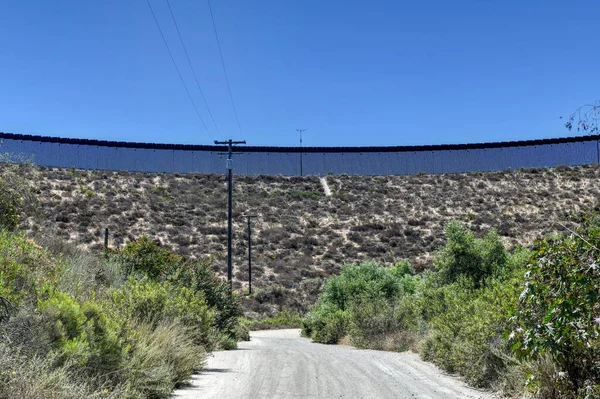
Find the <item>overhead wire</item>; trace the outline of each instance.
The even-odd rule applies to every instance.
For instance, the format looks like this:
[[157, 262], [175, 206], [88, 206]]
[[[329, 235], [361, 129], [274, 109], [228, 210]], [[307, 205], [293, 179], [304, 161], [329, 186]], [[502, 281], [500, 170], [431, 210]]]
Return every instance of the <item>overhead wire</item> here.
[[166, 0], [168, 7], [182, 46], [189, 66], [192, 72], [195, 81], [202, 98], [205, 106], [215, 128], [217, 132], [220, 132], [213, 116], [200, 84], [192, 64], [186, 47], [179, 28], [175, 17], [170, 4], [170, 0]]
[[214, 140], [214, 138], [210, 132], [195, 103], [184, 80], [182, 75], [179, 69], [166, 39], [158, 21], [151, 5], [150, 0], [146, 0], [156, 25], [159, 31], [166, 48], [175, 68], [188, 97], [197, 115], [209, 136]]
[[217, 30], [213, 12], [210, 0], [207, 0], [211, 17], [213, 28], [217, 43], [220, 56], [221, 64], [223, 69], [226, 82], [231, 102], [234, 113], [239, 131], [244, 139], [242, 130], [234, 100], [226, 68]]

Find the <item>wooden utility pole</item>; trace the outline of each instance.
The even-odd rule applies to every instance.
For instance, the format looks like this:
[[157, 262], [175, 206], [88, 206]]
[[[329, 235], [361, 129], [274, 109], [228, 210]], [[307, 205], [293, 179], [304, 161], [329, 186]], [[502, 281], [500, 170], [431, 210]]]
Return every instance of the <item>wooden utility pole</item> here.
[[243, 154], [239, 152], [233, 153], [233, 144], [246, 144], [245, 140], [243, 141], [234, 141], [230, 140], [220, 142], [215, 140], [214, 143], [217, 145], [228, 145], [228, 152], [219, 154], [227, 154], [226, 166], [228, 170], [228, 280], [230, 288], [230, 295], [232, 292], [232, 155]]
[[252, 260], [251, 251], [252, 247], [251, 234], [251, 221], [252, 215], [247, 215], [248, 229], [248, 274], [249, 290], [249, 294], [252, 294]]

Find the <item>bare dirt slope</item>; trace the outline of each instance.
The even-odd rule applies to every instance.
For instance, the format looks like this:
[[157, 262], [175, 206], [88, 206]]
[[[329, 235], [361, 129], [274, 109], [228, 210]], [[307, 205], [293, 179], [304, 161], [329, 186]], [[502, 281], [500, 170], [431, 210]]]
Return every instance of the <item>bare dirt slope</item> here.
[[[253, 220], [253, 286], [258, 292], [246, 302], [249, 315], [272, 313], [283, 307], [305, 310], [314, 300], [323, 278], [338, 272], [343, 264], [370, 260], [389, 265], [407, 258], [417, 271], [432, 266], [432, 253], [444, 244], [443, 225], [452, 218], [462, 220], [480, 235], [495, 226], [508, 247], [516, 245], [531, 245], [536, 236], [561, 229], [570, 223], [571, 216], [589, 212], [600, 200], [600, 165], [439, 175], [385, 176], [326, 176], [332, 196], [326, 196], [319, 177], [234, 176], [234, 288], [241, 291], [248, 280], [246, 214], [257, 215]], [[110, 228], [110, 247], [118, 247], [145, 234], [178, 253], [192, 259], [210, 259], [215, 271], [223, 275], [226, 271], [227, 225], [226, 219], [227, 199], [226, 178], [220, 175], [137, 173], [48, 168], [31, 168], [28, 178], [36, 187], [41, 204], [38, 217], [28, 220], [29, 233], [58, 237], [95, 251], [102, 250], [104, 228]]]
[[174, 397], [179, 399], [220, 398], [238, 399], [247, 398], [368, 398], [424, 399], [493, 398], [490, 393], [472, 389], [453, 377], [442, 374], [434, 365], [420, 361], [417, 354], [383, 352], [357, 349], [341, 345], [331, 346], [312, 343], [307, 339], [301, 338], [299, 330], [272, 330], [268, 331], [253, 332], [251, 342], [240, 343], [239, 350], [214, 353], [203, 372], [194, 379], [191, 387], [177, 391]]

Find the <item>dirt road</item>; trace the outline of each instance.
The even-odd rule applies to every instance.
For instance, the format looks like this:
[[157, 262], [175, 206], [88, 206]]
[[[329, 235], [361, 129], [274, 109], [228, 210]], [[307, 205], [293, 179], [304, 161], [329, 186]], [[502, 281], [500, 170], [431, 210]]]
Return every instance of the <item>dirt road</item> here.
[[422, 362], [416, 354], [361, 350], [341, 345], [335, 346], [316, 344], [300, 336], [300, 330], [255, 331], [251, 335], [251, 341], [240, 343], [239, 350], [216, 352], [209, 357], [205, 370], [199, 375], [195, 376], [191, 387], [176, 392], [174, 397], [182, 399], [219, 398], [237, 399], [248, 398], [385, 398], [410, 399], [492, 398], [492, 394], [468, 388], [459, 380], [443, 374], [432, 364]]

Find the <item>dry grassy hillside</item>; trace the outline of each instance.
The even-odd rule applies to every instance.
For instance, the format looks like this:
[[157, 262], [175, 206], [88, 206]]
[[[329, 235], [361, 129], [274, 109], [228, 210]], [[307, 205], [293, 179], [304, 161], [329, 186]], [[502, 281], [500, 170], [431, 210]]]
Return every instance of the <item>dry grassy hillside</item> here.
[[[431, 253], [444, 244], [442, 226], [448, 220], [461, 219], [477, 231], [484, 232], [495, 226], [509, 247], [518, 244], [528, 245], [541, 233], [562, 229], [559, 224], [569, 223], [570, 216], [589, 211], [599, 199], [600, 166], [580, 166], [485, 173], [369, 177], [353, 176], [327, 176], [332, 196], [325, 195], [318, 177], [234, 176], [234, 288], [241, 289], [247, 278], [246, 214], [256, 215], [253, 221], [253, 277], [258, 293], [247, 301], [248, 309], [261, 313], [272, 311], [274, 306], [307, 307], [319, 286], [320, 278], [337, 272], [344, 263], [372, 260], [388, 264], [407, 258], [417, 270], [431, 265]], [[114, 247], [145, 234], [186, 257], [211, 259], [215, 270], [226, 273], [226, 181], [224, 176], [140, 173], [33, 168], [30, 177], [39, 188], [40, 214], [28, 220], [28, 229], [35, 234], [53, 234], [95, 251], [102, 249], [104, 228], [110, 229], [110, 245]]]

